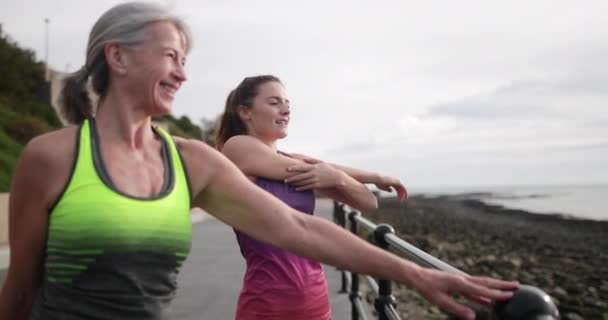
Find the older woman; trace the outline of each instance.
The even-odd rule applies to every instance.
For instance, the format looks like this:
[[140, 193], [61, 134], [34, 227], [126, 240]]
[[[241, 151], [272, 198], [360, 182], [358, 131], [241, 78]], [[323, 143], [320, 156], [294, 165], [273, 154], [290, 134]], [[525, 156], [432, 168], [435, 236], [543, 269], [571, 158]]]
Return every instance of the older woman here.
[[[252, 183], [226, 158], [201, 142], [172, 138], [166, 132], [151, 126], [151, 116], [170, 113], [175, 95], [186, 78], [184, 67], [191, 41], [188, 30], [184, 23], [156, 4], [127, 3], [113, 7], [101, 16], [90, 33], [85, 66], [67, 79], [63, 94], [64, 114], [74, 125], [37, 137], [28, 144], [19, 160], [13, 179], [9, 209], [11, 258], [8, 274], [0, 295], [0, 319], [168, 319], [169, 305], [176, 291], [176, 275], [190, 248], [191, 236], [189, 209], [193, 206], [201, 207], [222, 221], [257, 239], [306, 257], [348, 269], [392, 279], [411, 285], [440, 306], [457, 314], [471, 316], [471, 311], [453, 301], [451, 294], [501, 299], [512, 295], [499, 289], [512, 289], [516, 284], [494, 280], [441, 273], [421, 268], [369, 245], [328, 222], [299, 213]], [[87, 95], [86, 86], [89, 81], [99, 98], [95, 111]]]

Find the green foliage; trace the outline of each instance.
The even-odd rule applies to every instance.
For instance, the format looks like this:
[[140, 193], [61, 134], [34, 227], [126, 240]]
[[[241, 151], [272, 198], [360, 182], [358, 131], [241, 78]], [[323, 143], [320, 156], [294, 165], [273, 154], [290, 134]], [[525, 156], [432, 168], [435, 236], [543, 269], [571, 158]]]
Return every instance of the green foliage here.
[[167, 124], [169, 129], [169, 133], [173, 135], [182, 137], [192, 139], [202, 140], [203, 136], [203, 129], [197, 125], [192, 123], [190, 119], [186, 116], [183, 116], [177, 119], [170, 115], [166, 115], [162, 116], [154, 117], [153, 120], [162, 123]]
[[29, 98], [18, 98], [2, 96], [0, 92], [0, 108], [11, 111], [16, 114], [31, 116], [42, 119], [53, 128], [57, 128], [61, 127], [61, 123], [54, 109], [50, 105], [31, 97]]
[[190, 120], [187, 116], [183, 116], [176, 120], [176, 122], [177, 126], [188, 135], [196, 139], [201, 139], [202, 137], [202, 131], [200, 127], [192, 123]]
[[0, 27], [0, 64], [2, 72], [2, 77], [0, 77], [0, 95], [22, 98], [30, 97], [31, 94], [37, 92], [44, 83], [44, 64], [36, 61], [34, 51], [22, 49], [15, 43], [9, 39], [7, 35], [3, 34]]
[[2, 130], [0, 130], [0, 150], [3, 150], [0, 154], [0, 192], [7, 192], [10, 186], [10, 182], [15, 166], [15, 164], [23, 148], [23, 146], [16, 142], [12, 139]]
[[185, 138], [192, 138], [186, 134], [177, 124], [173, 123], [169, 123], [168, 126], [168, 132], [173, 136], [177, 136]]
[[209, 145], [213, 147], [217, 146], [216, 145], [215, 141], [217, 133], [217, 124], [219, 120], [219, 118], [214, 120], [211, 120], [204, 118], [202, 120], [201, 118], [202, 130], [202, 140]]
[[22, 49], [4, 33], [0, 24], [0, 171], [0, 192], [5, 192], [9, 190], [11, 177], [17, 160], [25, 144], [34, 136], [61, 126], [60, 122], [55, 112], [49, 103], [49, 84], [45, 81], [44, 64], [36, 61], [34, 51]]
[[6, 124], [10, 122], [16, 115], [14, 111], [10, 110], [2, 100], [2, 97], [0, 97], [0, 128], [4, 128]]
[[47, 132], [51, 130], [51, 129], [47, 122], [38, 118], [30, 116], [20, 116], [11, 121], [5, 128], [5, 130], [8, 135], [19, 143], [23, 145], [27, 144], [34, 137]]

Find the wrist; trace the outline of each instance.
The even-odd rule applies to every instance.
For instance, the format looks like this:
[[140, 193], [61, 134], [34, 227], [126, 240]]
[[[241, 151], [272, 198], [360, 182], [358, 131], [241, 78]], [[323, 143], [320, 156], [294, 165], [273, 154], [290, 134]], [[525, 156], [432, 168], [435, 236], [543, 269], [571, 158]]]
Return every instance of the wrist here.
[[371, 182], [371, 183], [378, 184], [383, 184], [384, 182], [384, 176], [382, 174], [378, 173], [372, 173]]
[[419, 286], [421, 281], [423, 281], [424, 273], [427, 271], [422, 267], [412, 262], [403, 260], [402, 261], [404, 264], [402, 268], [403, 270], [402, 274], [404, 278], [399, 281], [404, 284], [413, 289], [417, 289]]

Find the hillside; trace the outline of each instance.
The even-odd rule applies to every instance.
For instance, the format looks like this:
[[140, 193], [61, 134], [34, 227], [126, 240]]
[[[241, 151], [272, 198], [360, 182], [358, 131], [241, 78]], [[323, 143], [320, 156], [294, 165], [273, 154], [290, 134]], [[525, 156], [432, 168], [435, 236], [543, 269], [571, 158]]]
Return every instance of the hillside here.
[[22, 49], [5, 34], [0, 26], [0, 82], [0, 192], [8, 192], [11, 176], [17, 159], [23, 147], [32, 137], [61, 126], [60, 122], [55, 113], [48, 103], [48, 85], [44, 78], [45, 69], [43, 63], [36, 61], [34, 51]]

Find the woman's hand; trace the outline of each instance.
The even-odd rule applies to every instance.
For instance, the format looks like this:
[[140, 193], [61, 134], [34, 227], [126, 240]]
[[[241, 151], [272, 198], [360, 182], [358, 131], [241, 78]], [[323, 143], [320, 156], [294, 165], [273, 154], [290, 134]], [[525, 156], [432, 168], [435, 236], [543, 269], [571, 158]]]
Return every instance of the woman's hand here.
[[341, 171], [336, 169], [328, 163], [319, 162], [315, 164], [305, 163], [292, 166], [286, 169], [295, 174], [284, 181], [293, 186], [298, 191], [313, 189], [321, 189], [334, 187], [344, 183], [344, 173]]
[[399, 179], [387, 176], [381, 176], [378, 182], [374, 183], [377, 188], [384, 191], [389, 192], [396, 191], [399, 201], [404, 201], [408, 196], [407, 191], [405, 187]]
[[484, 304], [490, 304], [495, 300], [503, 300], [511, 298], [515, 289], [519, 286], [518, 282], [498, 280], [493, 278], [473, 276], [462, 274], [438, 271], [433, 269], [422, 268], [418, 278], [412, 285], [421, 295], [431, 302], [444, 310], [464, 319], [474, 319], [475, 315], [474, 311], [468, 307], [456, 302], [453, 297], [460, 296]]

